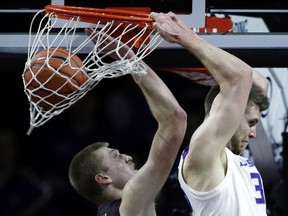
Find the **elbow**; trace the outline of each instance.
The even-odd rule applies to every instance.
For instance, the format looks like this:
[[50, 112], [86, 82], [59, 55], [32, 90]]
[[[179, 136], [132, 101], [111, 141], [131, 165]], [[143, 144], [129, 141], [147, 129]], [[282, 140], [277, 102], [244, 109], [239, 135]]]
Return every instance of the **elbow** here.
[[187, 122], [187, 114], [182, 108], [181, 116], [181, 120], [185, 122], [186, 124]]
[[183, 122], [187, 122], [187, 114], [185, 110], [183, 108], [179, 107], [175, 112], [174, 117], [175, 115], [178, 120], [179, 121]]
[[240, 74], [240, 75], [244, 81], [246, 81], [252, 84], [253, 76], [253, 68], [251, 68], [251, 67], [247, 65], [248, 66], [246, 66], [243, 68], [241, 73]]
[[243, 83], [242, 84], [242, 85], [240, 86], [244, 87], [242, 86], [243, 84], [244, 86], [250, 89], [252, 85], [253, 75], [253, 69], [251, 67], [247, 66], [248, 67], [243, 67], [243, 68], [239, 70], [238, 75], [239, 76], [235, 76], [234, 83], [236, 85]]
[[266, 96], [268, 92], [269, 84], [269, 80], [265, 78], [264, 80], [263, 78], [263, 82], [261, 90], [262, 94]]
[[267, 96], [269, 85], [270, 83], [268, 79], [260, 73], [255, 70], [254, 69], [253, 76], [253, 87], [258, 91], [264, 95]]
[[[173, 142], [175, 145], [176, 146], [180, 147], [184, 138], [186, 132], [187, 126], [187, 113], [181, 108], [178, 109], [174, 111], [172, 119], [171, 117], [170, 120], [168, 128], [170, 128], [166, 131], [170, 131], [170, 135], [172, 136], [174, 140]], [[178, 145], [175, 144], [179, 143], [178, 144]], [[175, 135], [172, 135], [173, 134]]]
[[187, 114], [184, 109], [183, 109], [179, 106], [177, 106], [175, 107], [169, 111], [169, 114], [167, 111], [166, 115], [161, 117], [162, 118], [157, 120], [160, 120], [157, 122], [166, 124], [164, 125], [169, 125], [170, 128], [177, 128], [182, 127], [186, 129], [187, 121]]
[[230, 67], [226, 74], [224, 74], [223, 79], [221, 79], [217, 81], [220, 87], [221, 86], [222, 86], [221, 89], [223, 89], [223, 87], [227, 87], [231, 88], [233, 86], [239, 86], [247, 88], [251, 88], [253, 77], [253, 68], [250, 67], [250, 66], [243, 63], [239, 64], [236, 64], [232, 66], [234, 67]]
[[172, 108], [171, 106], [168, 110], [166, 109], [162, 110], [159, 112], [154, 116], [156, 119], [158, 123], [160, 128], [165, 128], [165, 130], [174, 131], [182, 130], [186, 130], [187, 122], [187, 114], [183, 108], [181, 106], [177, 105]]
[[186, 130], [187, 122], [187, 114], [184, 109], [180, 108], [178, 108], [178, 109], [174, 111], [173, 115], [173, 119], [171, 123], [171, 125], [175, 126], [176, 127], [180, 127], [182, 126], [184, 130]]

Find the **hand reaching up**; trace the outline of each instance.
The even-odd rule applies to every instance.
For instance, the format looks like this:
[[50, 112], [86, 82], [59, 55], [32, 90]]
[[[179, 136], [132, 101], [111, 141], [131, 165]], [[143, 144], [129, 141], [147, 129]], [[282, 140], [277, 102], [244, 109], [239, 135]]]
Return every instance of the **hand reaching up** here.
[[130, 59], [136, 56], [132, 48], [118, 40], [103, 32], [101, 32], [97, 31], [92, 28], [86, 28], [85, 30], [85, 34], [93, 39], [90, 40], [95, 44], [98, 43], [97, 47], [99, 52], [104, 53], [111, 57], [111, 58], [115, 60], [126, 59]]
[[166, 13], [161, 13], [151, 12], [150, 17], [155, 21], [153, 24], [153, 28], [156, 29], [161, 36], [162, 38], [171, 43], [177, 43], [183, 46], [184, 47], [191, 42], [191, 39], [195, 38], [199, 39], [203, 41], [203, 39], [198, 36], [189, 26], [172, 12]]

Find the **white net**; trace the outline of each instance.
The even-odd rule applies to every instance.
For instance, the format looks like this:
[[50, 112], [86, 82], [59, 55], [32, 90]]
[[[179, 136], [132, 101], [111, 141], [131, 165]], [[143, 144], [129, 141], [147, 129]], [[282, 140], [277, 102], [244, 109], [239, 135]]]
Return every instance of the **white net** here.
[[[140, 27], [136, 24], [124, 24], [118, 21], [117, 24], [112, 21], [105, 24], [95, 23], [96, 24], [89, 23], [89, 28], [93, 28], [93, 32], [87, 37], [83, 31], [83, 27], [79, 17], [74, 17], [67, 20], [59, 19], [56, 14], [43, 14], [44, 10], [38, 12], [34, 17], [31, 23], [29, 37], [28, 55], [23, 74], [24, 91], [28, 98], [30, 106], [30, 126], [27, 134], [30, 135], [33, 129], [44, 124], [54, 116], [58, 115], [85, 95], [88, 91], [92, 89], [104, 78], [114, 78], [129, 74], [135, 74], [141, 76], [146, 75], [146, 67], [139, 61], [148, 55], [160, 44], [162, 40], [158, 33], [148, 25]], [[106, 39], [111, 36], [119, 41], [116, 48], [108, 52], [104, 49], [112, 43]], [[31, 34], [37, 19], [41, 16], [40, 22], [38, 26], [35, 34]], [[125, 54], [118, 52], [121, 48], [128, 44], [130, 48]], [[108, 58], [112, 53], [117, 56], [118, 61], [112, 61]], [[76, 54], [89, 53], [81, 61]], [[128, 53], [133, 49], [135, 55], [129, 58]], [[73, 72], [71, 76], [64, 74], [68, 71]], [[118, 31], [117, 35], [114, 34]]]

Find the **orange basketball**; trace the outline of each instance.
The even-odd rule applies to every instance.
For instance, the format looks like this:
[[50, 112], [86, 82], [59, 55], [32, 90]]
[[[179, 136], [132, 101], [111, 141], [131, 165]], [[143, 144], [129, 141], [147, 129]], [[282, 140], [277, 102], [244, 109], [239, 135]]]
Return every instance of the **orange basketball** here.
[[[38, 102], [38, 105], [48, 111], [55, 104], [60, 105], [68, 100], [66, 96], [75, 91], [89, 78], [86, 73], [83, 69], [79, 69], [83, 66], [83, 63], [79, 57], [75, 55], [71, 55], [70, 64], [65, 60], [69, 57], [69, 53], [66, 49], [58, 48], [50, 48], [41, 51], [34, 56], [31, 61], [30, 66], [24, 73], [23, 76], [25, 83], [26, 88], [30, 90], [31, 94], [31, 100], [36, 103]], [[48, 55], [48, 65], [46, 60]], [[49, 50], [49, 54], [47, 55], [48, 50]]]

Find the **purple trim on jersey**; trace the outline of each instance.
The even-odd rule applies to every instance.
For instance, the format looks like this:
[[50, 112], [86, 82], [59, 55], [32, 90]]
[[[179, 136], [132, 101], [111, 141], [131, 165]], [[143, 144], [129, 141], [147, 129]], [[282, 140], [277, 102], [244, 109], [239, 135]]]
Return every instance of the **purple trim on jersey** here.
[[188, 146], [183, 150], [182, 155], [183, 160], [184, 160], [188, 152], [189, 148], [189, 146]]
[[[184, 160], [188, 153], [189, 147], [188, 145], [182, 152], [182, 156], [183, 160]], [[193, 208], [191, 203], [190, 203], [188, 198], [184, 192], [184, 196], [187, 202], [187, 203], [190, 207], [191, 213], [193, 213]], [[179, 170], [177, 171], [181, 172], [181, 170]]]

